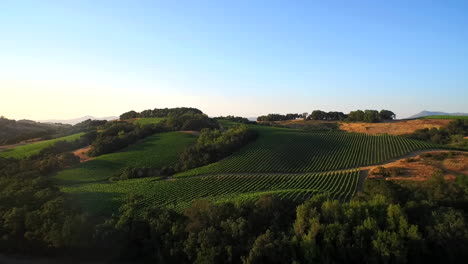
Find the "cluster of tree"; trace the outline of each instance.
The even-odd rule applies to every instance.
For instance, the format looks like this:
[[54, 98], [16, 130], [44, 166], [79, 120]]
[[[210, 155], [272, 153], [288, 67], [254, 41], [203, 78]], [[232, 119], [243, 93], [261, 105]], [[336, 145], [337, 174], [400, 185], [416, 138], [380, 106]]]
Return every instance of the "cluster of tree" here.
[[117, 121], [109, 122], [100, 128], [100, 132], [96, 134], [96, 139], [93, 141], [91, 150], [87, 153], [91, 156], [98, 156], [100, 155], [114, 152], [130, 145], [137, 141], [155, 133], [185, 130], [192, 130], [199, 131], [205, 128], [218, 128], [219, 126], [216, 120], [210, 118], [203, 114], [185, 113], [187, 114], [175, 115], [171, 115], [159, 123], [142, 126], [124, 121]]
[[[22, 160], [0, 158], [0, 252], [5, 253], [38, 254], [43, 254], [54, 248], [82, 248], [88, 244], [82, 244], [83, 228], [89, 226], [85, 233], [93, 232], [91, 223], [87, 216], [78, 209], [65, 194], [61, 193], [58, 188], [54, 186], [48, 175], [53, 164], [55, 170], [63, 168], [76, 161], [71, 153], [63, 153], [55, 155], [37, 156]], [[42, 169], [46, 166], [50, 169]]]
[[345, 120], [348, 116], [345, 114], [341, 112], [326, 112], [319, 110], [314, 110], [307, 118], [307, 119], [312, 120], [327, 120], [340, 121]]
[[219, 160], [230, 155], [235, 151], [249, 142], [255, 139], [257, 135], [256, 132], [250, 129], [246, 125], [243, 124], [239, 125], [233, 126], [223, 132], [217, 129], [206, 129], [202, 130], [195, 145], [189, 147], [181, 153], [178, 163], [175, 168], [176, 171], [184, 171], [193, 168], [202, 166]]
[[378, 122], [386, 120], [392, 120], [396, 118], [396, 116], [392, 111], [386, 110], [381, 110], [380, 112], [376, 110], [367, 110], [363, 111], [361, 110], [357, 110], [355, 111], [351, 111], [348, 115], [347, 120], [350, 121], [358, 121], [372, 123]]
[[300, 114], [296, 113], [289, 113], [285, 115], [277, 114], [270, 114], [262, 116], [257, 117], [257, 121], [281, 121], [292, 120], [300, 118], [305, 118], [307, 117], [307, 113]]
[[121, 116], [120, 114], [120, 120], [125, 120], [134, 118], [138, 118], [161, 117], [167, 117], [171, 115], [179, 116], [185, 114], [202, 114], [204, 113], [200, 110], [196, 108], [186, 107], [180, 107], [176, 108], [164, 108], [160, 109], [156, 108], [152, 110], [151, 109], [145, 110], [139, 113], [133, 110], [122, 114]]
[[256, 119], [263, 122], [268, 121], [280, 121], [291, 120], [301, 118], [312, 120], [340, 121], [354, 121], [369, 122], [371, 123], [395, 119], [396, 115], [392, 111], [386, 110], [381, 110], [380, 112], [376, 110], [366, 110], [364, 111], [360, 110], [352, 111], [347, 115], [342, 112], [330, 111], [332, 112], [326, 112], [319, 110], [314, 110], [309, 116], [307, 113], [299, 114], [288, 114], [284, 115], [278, 114], [269, 114], [265, 116], [260, 116]]
[[468, 136], [468, 120], [457, 119], [452, 121], [445, 127], [439, 128], [440, 129], [434, 128], [428, 129], [430, 128], [421, 129], [417, 130], [408, 136], [410, 138], [419, 140], [426, 141], [438, 144], [449, 144], [455, 147], [459, 148], [468, 149], [468, 141], [464, 137]]
[[215, 119], [224, 120], [228, 120], [234, 122], [246, 124], [253, 124], [257, 123], [255, 121], [251, 121], [245, 117], [235, 116], [227, 115], [229, 116], [223, 116], [215, 117]]

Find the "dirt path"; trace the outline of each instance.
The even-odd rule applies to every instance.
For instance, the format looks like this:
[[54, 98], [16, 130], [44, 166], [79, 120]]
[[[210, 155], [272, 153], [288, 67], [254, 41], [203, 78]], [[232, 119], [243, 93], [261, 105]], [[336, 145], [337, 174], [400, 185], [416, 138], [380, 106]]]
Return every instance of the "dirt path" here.
[[88, 156], [86, 153], [87, 152], [91, 149], [91, 145], [84, 147], [79, 149], [72, 152], [74, 155], [80, 158], [80, 162], [82, 163], [92, 159], [94, 158]]

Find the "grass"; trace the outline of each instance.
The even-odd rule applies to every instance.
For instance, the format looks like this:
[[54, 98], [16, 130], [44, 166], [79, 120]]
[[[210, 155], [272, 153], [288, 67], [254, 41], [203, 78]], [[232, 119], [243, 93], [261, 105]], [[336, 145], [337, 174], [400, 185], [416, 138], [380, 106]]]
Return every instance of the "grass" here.
[[160, 122], [165, 118], [139, 118], [141, 119], [136, 119], [134, 122], [134, 124], [138, 124], [144, 126], [144, 125], [155, 124]]
[[421, 117], [421, 119], [463, 119], [468, 120], [468, 116], [462, 116], [446, 115], [432, 115], [434, 116], [429, 116]]
[[178, 159], [179, 153], [189, 145], [195, 142], [196, 137], [190, 134], [177, 132], [155, 134], [146, 138], [140, 142], [122, 150], [114, 153], [103, 155], [72, 168], [61, 171], [53, 177], [62, 185], [91, 182], [102, 181], [106, 180], [119, 170], [127, 166], [139, 167], [160, 168], [167, 165], [173, 165]]
[[270, 127], [252, 126], [259, 134], [259, 138], [228, 158], [212, 164], [177, 174], [176, 177], [210, 174], [231, 173], [264, 173], [268, 172], [297, 173], [331, 171], [343, 169], [355, 168], [363, 166], [378, 164], [391, 159], [399, 157], [416, 150], [432, 148], [438, 148], [438, 146], [424, 142], [391, 135], [370, 135], [354, 133], [334, 132], [319, 132], [315, 133], [298, 130]]
[[168, 207], [181, 210], [190, 205], [193, 200], [202, 198], [218, 202], [244, 200], [252, 199], [265, 194], [276, 194], [282, 198], [296, 200], [304, 200], [317, 193], [327, 193], [332, 198], [346, 200], [352, 197], [356, 191], [359, 179], [360, 172], [356, 170], [335, 172], [304, 174], [227, 174], [212, 176], [194, 177], [170, 180], [162, 180], [158, 178], [145, 178], [114, 182], [106, 182], [65, 186], [62, 190], [72, 195], [88, 211], [95, 214], [111, 214], [117, 210], [122, 201], [130, 193], [143, 196], [142, 206], [155, 206]]
[[58, 141], [74, 141], [80, 138], [85, 133], [79, 133], [67, 136], [49, 140], [38, 142], [20, 146], [14, 148], [2, 150], [0, 152], [0, 157], [7, 158], [12, 158], [21, 159], [26, 158], [39, 153], [41, 150], [54, 144]]

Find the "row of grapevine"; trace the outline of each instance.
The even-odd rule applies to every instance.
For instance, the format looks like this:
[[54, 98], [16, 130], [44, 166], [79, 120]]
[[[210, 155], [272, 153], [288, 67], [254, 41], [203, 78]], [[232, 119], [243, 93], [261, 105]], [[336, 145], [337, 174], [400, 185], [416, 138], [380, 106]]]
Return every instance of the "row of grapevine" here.
[[303, 200], [317, 193], [326, 193], [333, 199], [349, 200], [355, 193], [359, 179], [360, 171], [356, 170], [345, 171], [321, 173], [289, 174], [230, 174], [216, 175], [182, 178], [173, 180], [161, 181], [153, 181], [151, 184], [151, 195], [148, 195], [144, 201], [145, 206], [153, 205], [171, 207], [178, 209], [185, 207], [194, 200], [202, 198], [219, 202], [228, 200], [251, 199], [264, 194], [274, 194], [284, 199]]
[[276, 172], [291, 173], [320, 172], [354, 168], [381, 163], [391, 159], [399, 157], [413, 151], [439, 147], [429, 143], [391, 135], [372, 135], [352, 133], [332, 133], [328, 132], [318, 133], [310, 133], [293, 130], [278, 130], [274, 128], [261, 129], [261, 135], [258, 140], [237, 153], [221, 161], [198, 168], [180, 174], [177, 176], [188, 176], [208, 174], [254, 172]]

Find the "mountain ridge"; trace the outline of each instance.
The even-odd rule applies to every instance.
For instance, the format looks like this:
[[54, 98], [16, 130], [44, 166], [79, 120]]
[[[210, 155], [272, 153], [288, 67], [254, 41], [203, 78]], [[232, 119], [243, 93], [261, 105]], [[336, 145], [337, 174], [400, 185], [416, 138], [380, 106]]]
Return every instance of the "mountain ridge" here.
[[440, 115], [461, 116], [468, 116], [468, 113], [462, 113], [458, 112], [456, 113], [452, 113], [433, 111], [423, 110], [421, 112], [406, 118], [407, 119], [413, 119], [427, 116]]
[[47, 123], [58, 123], [74, 125], [81, 122], [89, 119], [96, 120], [111, 120], [118, 119], [118, 117], [116, 116], [99, 117], [95, 117], [90, 115], [85, 115], [85, 116], [77, 118], [69, 119], [56, 119], [40, 120], [36, 122]]

